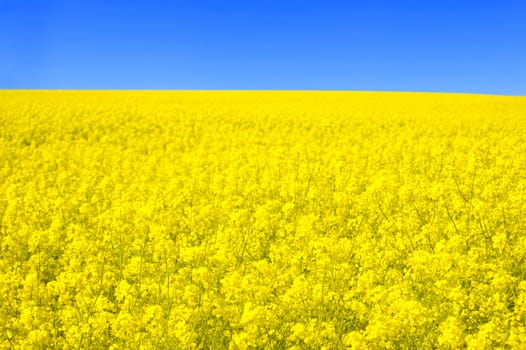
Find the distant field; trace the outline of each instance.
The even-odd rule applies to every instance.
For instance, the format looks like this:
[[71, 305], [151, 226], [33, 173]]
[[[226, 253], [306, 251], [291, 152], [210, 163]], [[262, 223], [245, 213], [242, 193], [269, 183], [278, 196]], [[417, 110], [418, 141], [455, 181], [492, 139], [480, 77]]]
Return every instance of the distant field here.
[[0, 348], [49, 349], [315, 349], [526, 348], [526, 98], [474, 95], [326, 92], [109, 92], [8, 91], [0, 91]]

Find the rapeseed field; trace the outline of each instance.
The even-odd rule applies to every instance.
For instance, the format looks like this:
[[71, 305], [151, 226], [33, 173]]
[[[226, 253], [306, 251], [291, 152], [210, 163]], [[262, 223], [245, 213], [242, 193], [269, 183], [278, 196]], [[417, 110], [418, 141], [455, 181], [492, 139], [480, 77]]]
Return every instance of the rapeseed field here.
[[452, 94], [319, 92], [0, 91], [0, 349], [284, 349], [526, 349], [526, 98]]

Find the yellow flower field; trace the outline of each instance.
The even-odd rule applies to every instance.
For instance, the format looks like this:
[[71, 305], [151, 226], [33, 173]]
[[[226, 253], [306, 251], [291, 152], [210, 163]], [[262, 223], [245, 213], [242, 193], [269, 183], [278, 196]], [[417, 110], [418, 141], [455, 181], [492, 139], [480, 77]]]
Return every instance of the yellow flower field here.
[[0, 91], [0, 349], [400, 349], [526, 349], [526, 98], [448, 94], [319, 92], [144, 92]]

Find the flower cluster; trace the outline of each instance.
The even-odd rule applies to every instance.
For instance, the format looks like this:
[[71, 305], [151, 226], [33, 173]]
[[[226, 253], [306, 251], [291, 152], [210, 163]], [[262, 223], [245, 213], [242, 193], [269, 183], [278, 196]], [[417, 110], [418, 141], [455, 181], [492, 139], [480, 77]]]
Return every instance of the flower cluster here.
[[517, 97], [394, 93], [298, 92], [55, 92], [2, 91], [0, 99], [0, 348], [68, 349], [72, 348], [117, 349], [309, 349], [526, 348], [526, 99]]

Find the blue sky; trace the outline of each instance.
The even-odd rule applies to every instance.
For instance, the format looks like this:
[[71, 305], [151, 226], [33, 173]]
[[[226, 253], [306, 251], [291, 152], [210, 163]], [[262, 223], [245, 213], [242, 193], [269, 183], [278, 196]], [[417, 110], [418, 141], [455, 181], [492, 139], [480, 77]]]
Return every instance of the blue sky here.
[[176, 0], [172, 1], [98, 1], [36, 1], [0, 0], [0, 88], [43, 89], [268, 89], [436, 91], [526, 95], [526, 0], [479, 1], [461, 0], [423, 1], [339, 1], [335, 0], [317, 1], [264, 0], [226, 1]]

